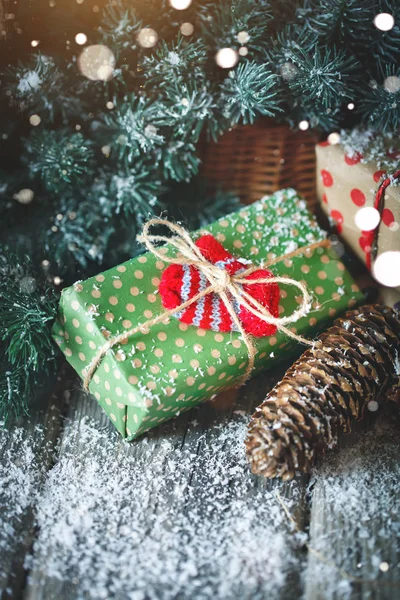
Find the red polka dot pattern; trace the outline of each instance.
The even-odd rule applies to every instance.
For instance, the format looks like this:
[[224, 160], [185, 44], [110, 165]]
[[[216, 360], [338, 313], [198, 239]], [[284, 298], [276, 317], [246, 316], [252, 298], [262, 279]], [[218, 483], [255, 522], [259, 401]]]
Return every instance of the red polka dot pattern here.
[[384, 170], [378, 170], [373, 174], [373, 178], [376, 183], [378, 183], [380, 180], [382, 176], [386, 174], [386, 171]]
[[364, 232], [359, 239], [359, 244], [361, 248], [365, 253], [369, 253], [371, 250], [371, 246], [370, 235], [367, 235], [371, 232]]
[[330, 213], [331, 218], [336, 222], [338, 232], [341, 233], [343, 228], [342, 225], [344, 221], [344, 217], [340, 211], [333, 209]]
[[363, 157], [360, 153], [356, 152], [353, 156], [345, 155], [345, 161], [347, 165], [353, 166], [359, 163]]
[[365, 195], [362, 191], [357, 188], [355, 188], [351, 190], [350, 195], [352, 200], [355, 205], [360, 207], [364, 205], [366, 201]]
[[326, 193], [325, 195], [324, 193], [322, 199], [325, 204], [328, 204], [328, 201]]
[[333, 178], [331, 174], [328, 170], [322, 169], [320, 172], [320, 173], [324, 187], [331, 187], [333, 184]]
[[385, 225], [389, 227], [395, 222], [395, 218], [393, 213], [390, 209], [386, 208], [382, 211], [382, 221]]
[[320, 142], [318, 145], [322, 147], [325, 147], [330, 145], [328, 141], [329, 140], [325, 140], [325, 141]]

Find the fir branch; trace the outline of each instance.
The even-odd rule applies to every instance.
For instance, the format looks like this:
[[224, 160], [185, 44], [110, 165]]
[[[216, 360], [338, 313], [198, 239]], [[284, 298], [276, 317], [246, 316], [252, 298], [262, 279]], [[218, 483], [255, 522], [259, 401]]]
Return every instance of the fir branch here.
[[393, 65], [387, 67], [386, 72], [386, 76], [381, 83], [372, 80], [368, 86], [360, 90], [359, 109], [360, 113], [368, 115], [365, 121], [377, 130], [384, 132], [392, 132], [398, 130], [400, 126], [400, 69]]
[[260, 115], [269, 116], [274, 116], [281, 110], [279, 106], [280, 102], [277, 85], [278, 83], [278, 77], [270, 71], [266, 65], [260, 65], [252, 62], [248, 62], [239, 65], [236, 69], [230, 72], [228, 77], [223, 84], [221, 88], [221, 101], [224, 106], [222, 110], [232, 124], [236, 124], [242, 117], [243, 123], [253, 123], [256, 117]]
[[168, 44], [162, 40], [151, 56], [144, 57], [142, 64], [144, 75], [152, 89], [159, 87], [164, 87], [171, 79], [180, 84], [193, 80], [204, 79], [204, 69], [207, 59], [206, 46], [202, 40], [188, 40], [179, 34], [177, 39]]
[[292, 128], [297, 128], [300, 122], [305, 121], [309, 123], [310, 128], [317, 129], [328, 133], [339, 130], [342, 119], [340, 107], [334, 107], [322, 108], [314, 104], [305, 102], [302, 98], [291, 98], [289, 95], [287, 99], [290, 103], [290, 111], [285, 115], [285, 119]]
[[[219, 0], [212, 3], [200, 6], [200, 17], [202, 21], [202, 34], [209, 44], [215, 51], [226, 47], [238, 49], [245, 44], [251, 56], [261, 52], [268, 39], [267, 33], [268, 25], [272, 18], [270, 3], [266, 0], [231, 0], [227, 2], [223, 0]], [[240, 33], [247, 35], [239, 38]]]
[[30, 113], [37, 113], [43, 118], [47, 118], [52, 124], [59, 115], [64, 119], [73, 114], [80, 113], [80, 99], [71, 93], [71, 83], [68, 76], [56, 62], [54, 58], [39, 53], [31, 56], [26, 64], [19, 63], [15, 66], [9, 67], [4, 73], [5, 89], [11, 105], [16, 106], [19, 111], [24, 112], [29, 109]]
[[7, 253], [0, 256], [0, 419], [6, 420], [13, 414], [17, 415], [27, 410], [27, 399], [33, 397], [38, 385], [42, 385], [47, 377], [55, 371], [57, 351], [51, 336], [51, 326], [56, 314], [57, 299], [52, 289], [47, 286], [43, 279], [33, 268], [27, 256], [21, 263], [15, 255]]
[[38, 174], [49, 192], [62, 193], [69, 187], [82, 185], [83, 181], [94, 175], [95, 159], [91, 143], [80, 133], [71, 133], [66, 129], [50, 130], [33, 130], [30, 136], [25, 142], [25, 149], [22, 160], [27, 166], [31, 175]]
[[[176, 11], [167, 0], [110, 0], [98, 30], [88, 31], [91, 44], [107, 44], [118, 59], [110, 82], [88, 80], [78, 70], [77, 55], [83, 50], [72, 41], [71, 54], [65, 54], [64, 43], [55, 44], [54, 55], [44, 56], [32, 48], [29, 58], [1, 73], [0, 99], [3, 172], [0, 177], [0, 235], [33, 252], [42, 253], [43, 236], [36, 234], [56, 215], [45, 235], [47, 251], [58, 260], [61, 277], [71, 277], [78, 267], [84, 275], [104, 265], [111, 255], [116, 262], [123, 252], [134, 249], [134, 234], [144, 216], [159, 209], [160, 193], [175, 181], [187, 181], [198, 172], [200, 160], [195, 148], [201, 136], [216, 138], [237, 122], [254, 123], [259, 115], [281, 117], [296, 127], [301, 120], [321, 130], [330, 131], [362, 123], [375, 125], [389, 132], [399, 125], [397, 80], [384, 81], [398, 76], [398, 71], [387, 66], [399, 64], [400, 35], [400, 8], [394, 0], [273, 0], [199, 0], [184, 11]], [[225, 46], [241, 52], [240, 65], [229, 74], [215, 65], [215, 52]], [[152, 49], [140, 47], [136, 36], [142, 26], [154, 28], [159, 40]], [[383, 33], [372, 22], [380, 11], [394, 15], [395, 27]], [[17, 201], [23, 187], [34, 191], [34, 199], [28, 207]], [[193, 35], [185, 37], [178, 34], [183, 22], [194, 24]], [[40, 127], [31, 128], [28, 118], [36, 112], [42, 120]], [[201, 203], [188, 203], [188, 210], [201, 211]], [[355, 104], [355, 111], [345, 110], [347, 101]], [[68, 31], [77, 31], [77, 24], [68, 24]], [[16, 224], [15, 233], [7, 233], [12, 223]], [[377, 81], [376, 87], [368, 87], [369, 79]], [[28, 45], [16, 44], [23, 51]], [[17, 228], [18, 219], [26, 222]]]
[[141, 161], [135, 163], [131, 168], [111, 175], [110, 182], [103, 189], [103, 194], [100, 194], [100, 203], [104, 198], [104, 202], [111, 207], [112, 212], [117, 215], [122, 214], [129, 218], [130, 225], [137, 227], [141, 225], [159, 209], [158, 196], [162, 193], [163, 189], [161, 182], [157, 175], [157, 171], [149, 165]]
[[111, 221], [111, 210], [109, 204], [98, 195], [98, 186], [86, 199], [80, 196], [65, 200], [59, 212], [54, 218], [52, 226], [45, 232], [44, 245], [50, 259], [58, 265], [60, 275], [62, 279], [71, 279], [77, 275], [79, 267], [87, 273], [96, 265], [102, 264], [110, 237], [115, 232], [115, 226]]
[[28, 402], [36, 391], [37, 391], [33, 381], [32, 388], [26, 370], [22, 367], [16, 367], [10, 364], [4, 353], [1, 354], [1, 347], [0, 350], [0, 421], [6, 425], [12, 417], [18, 417], [22, 414], [28, 414]]
[[378, 13], [375, 0], [336, 0], [311, 0], [296, 11], [300, 21], [314, 34], [326, 42], [331, 42], [338, 43], [343, 42], [348, 45], [354, 43], [362, 33], [367, 31], [371, 28], [374, 15], [374, 10]]
[[[394, 19], [394, 27], [388, 31], [384, 31], [378, 30], [375, 26], [370, 25], [372, 30], [371, 41], [368, 45], [371, 58], [368, 62], [367, 67], [377, 74], [383, 76], [387, 64], [393, 63], [395, 65], [400, 63], [400, 3], [395, 0], [380, 0], [378, 4], [378, 10], [374, 5], [374, 15], [381, 13], [388, 13], [392, 15]], [[365, 32], [359, 39], [359, 47], [365, 37]]]
[[186, 181], [190, 181], [192, 177], [198, 173], [200, 163], [200, 159], [197, 154], [197, 149], [195, 145], [190, 142], [185, 142], [181, 140], [172, 140], [165, 148], [159, 158], [159, 163], [162, 168], [163, 175], [166, 180], [171, 179], [179, 182]]
[[332, 108], [338, 106], [346, 99], [351, 98], [351, 89], [349, 85], [351, 74], [357, 65], [356, 58], [346, 56], [344, 52], [328, 48], [322, 50], [317, 48], [313, 54], [309, 56], [302, 48], [292, 49], [288, 62], [293, 65], [293, 76], [287, 78], [287, 83], [290, 89], [305, 103], [313, 104], [321, 108]]
[[130, 95], [119, 101], [115, 99], [115, 107], [110, 113], [105, 115], [104, 122], [106, 127], [103, 132], [105, 142], [109, 144], [118, 161], [126, 165], [130, 164], [143, 153], [148, 153], [157, 149], [164, 143], [164, 138], [158, 131], [159, 125], [163, 122], [165, 114], [164, 108], [160, 102], [150, 100], [143, 95], [139, 96]]
[[265, 50], [264, 55], [272, 70], [281, 75], [285, 81], [295, 76], [297, 70], [293, 63], [292, 59], [293, 53], [304, 51], [307, 54], [312, 54], [317, 43], [317, 38], [315, 33], [313, 33], [305, 27], [292, 24], [287, 24], [282, 30], [277, 32], [274, 37], [272, 37], [268, 46]]
[[135, 9], [130, 2], [123, 0], [115, 0], [107, 4], [104, 10], [101, 23], [98, 30], [103, 44], [111, 47], [116, 55], [120, 54], [124, 50], [129, 49], [131, 50], [136, 48], [135, 39], [142, 26], [141, 20], [137, 17]]
[[196, 143], [199, 139], [201, 133], [205, 127], [215, 140], [225, 128], [219, 114], [214, 89], [211, 83], [207, 81], [200, 83], [193, 81], [181, 84], [173, 80], [167, 82], [162, 91], [161, 99], [163, 106], [162, 124], [171, 129], [172, 139]]

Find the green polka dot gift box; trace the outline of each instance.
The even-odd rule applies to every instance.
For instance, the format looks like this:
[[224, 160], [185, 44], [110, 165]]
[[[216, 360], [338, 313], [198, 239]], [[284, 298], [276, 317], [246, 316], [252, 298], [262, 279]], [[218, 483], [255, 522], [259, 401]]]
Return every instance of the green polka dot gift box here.
[[[161, 423], [241, 382], [248, 366], [248, 350], [239, 332], [222, 333], [186, 324], [171, 316], [150, 327], [145, 323], [164, 312], [158, 288], [162, 274], [168, 264], [150, 252], [84, 281], [80, 281], [63, 291], [53, 335], [68, 361], [82, 378], [106, 342], [119, 334], [121, 341], [107, 351], [92, 375], [88, 387], [124, 438], [130, 440]], [[270, 269], [275, 276], [293, 279], [306, 285], [312, 297], [308, 312], [289, 327], [293, 333], [311, 338], [341, 312], [363, 301], [363, 297], [338, 256], [329, 245], [317, 244], [327, 238], [307, 209], [305, 201], [292, 188], [278, 192], [221, 219], [206, 228], [232, 255], [258, 265], [280, 258]], [[254, 374], [274, 367], [277, 362], [295, 350], [299, 343], [278, 329], [274, 335], [252, 339], [257, 349]], [[279, 316], [291, 315], [303, 300], [297, 287], [280, 283]], [[144, 324], [142, 331], [132, 336], [122, 335], [139, 324]], [[175, 251], [165, 245], [161, 253], [171, 255]]]

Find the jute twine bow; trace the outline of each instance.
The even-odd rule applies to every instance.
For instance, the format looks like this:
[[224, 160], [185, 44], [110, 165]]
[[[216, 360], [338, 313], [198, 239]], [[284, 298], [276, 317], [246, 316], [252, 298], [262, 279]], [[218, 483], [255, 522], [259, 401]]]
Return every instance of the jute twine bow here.
[[[292, 252], [271, 260], [261, 265], [253, 265], [239, 273], [231, 275], [224, 269], [212, 264], [203, 256], [187, 231], [182, 227], [167, 220], [155, 218], [147, 222], [144, 226], [142, 235], [138, 238], [155, 257], [166, 263], [182, 265], [190, 265], [197, 268], [207, 279], [209, 283], [208, 287], [173, 309], [166, 310], [157, 316], [128, 330], [107, 339], [86, 369], [84, 380], [84, 390], [88, 390], [90, 382], [106, 353], [116, 345], [140, 332], [147, 333], [149, 328], [167, 320], [171, 316], [187, 308], [209, 294], [218, 294], [223, 301], [247, 349], [248, 355], [248, 364], [242, 380], [243, 384], [248, 379], [254, 367], [256, 350], [251, 337], [244, 329], [234, 307], [234, 301], [268, 324], [272, 324], [289, 337], [303, 344], [312, 345], [313, 342], [291, 331], [286, 325], [295, 322], [306, 314], [311, 303], [311, 297], [305, 285], [291, 278], [278, 276], [248, 280], [248, 276], [261, 268], [265, 268], [309, 250], [324, 246], [329, 246], [329, 241], [325, 240], [302, 247]], [[302, 296], [299, 308], [290, 315], [282, 317], [274, 317], [265, 306], [261, 304], [243, 289], [243, 285], [267, 284], [280, 283], [298, 288]], [[162, 235], [150, 235], [149, 231], [152, 226], [165, 226], [176, 235], [170, 238]], [[165, 255], [154, 243], [164, 242], [175, 248], [178, 253], [174, 256]]]

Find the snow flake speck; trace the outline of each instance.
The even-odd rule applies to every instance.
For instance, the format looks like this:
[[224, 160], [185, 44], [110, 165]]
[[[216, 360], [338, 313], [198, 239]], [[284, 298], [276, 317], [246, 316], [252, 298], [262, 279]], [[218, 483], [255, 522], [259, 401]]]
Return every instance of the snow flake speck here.
[[28, 71], [24, 76], [20, 78], [17, 88], [20, 94], [24, 94], [27, 92], [38, 90], [42, 82], [42, 81], [39, 75], [36, 71]]
[[176, 52], [172, 51], [171, 50], [168, 54], [168, 60], [171, 65], [179, 65], [181, 61], [179, 56]]
[[[198, 599], [244, 597], [277, 599], [296, 560], [293, 550], [299, 542], [295, 533], [288, 534], [288, 521], [274, 495], [256, 483], [248, 473], [243, 444], [247, 422], [240, 413], [235, 420], [217, 427], [199, 438], [200, 452], [194, 455], [193, 448], [177, 446], [172, 439], [161, 439], [158, 449], [142, 440], [140, 454], [129, 454], [130, 446], [122, 444], [115, 435], [99, 430], [98, 424], [86, 418], [79, 426], [79, 436], [82, 446], [78, 461], [71, 451], [64, 452], [50, 473], [38, 503], [37, 522], [40, 533], [34, 547], [34, 558], [28, 561], [28, 566], [44, 568], [47, 576], [76, 581], [77, 597], [103, 599], [120, 595], [133, 600], [156, 599]], [[63, 441], [63, 448], [72, 448], [77, 435], [76, 425]], [[117, 443], [121, 451], [114, 451]]]

